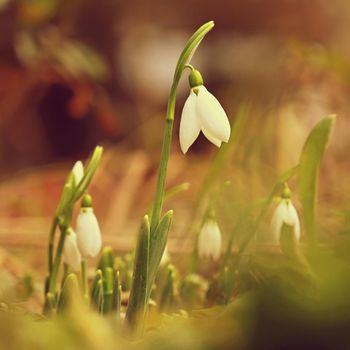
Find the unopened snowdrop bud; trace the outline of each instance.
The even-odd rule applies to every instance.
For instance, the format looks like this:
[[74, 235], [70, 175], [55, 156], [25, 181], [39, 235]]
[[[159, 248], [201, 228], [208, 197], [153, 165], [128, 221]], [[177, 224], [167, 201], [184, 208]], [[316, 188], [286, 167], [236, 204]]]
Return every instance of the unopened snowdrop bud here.
[[92, 199], [90, 195], [86, 193], [82, 200], [80, 212], [77, 218], [76, 230], [78, 246], [83, 257], [84, 258], [91, 257], [95, 257], [99, 253], [102, 244], [101, 239], [101, 235], [100, 228], [92, 207]]
[[77, 161], [74, 165], [72, 169], [72, 173], [74, 178], [74, 181], [75, 185], [79, 184], [84, 175], [84, 169], [83, 165], [81, 161]]
[[160, 262], [160, 266], [164, 266], [165, 265], [169, 262], [170, 262], [170, 256], [168, 250], [166, 245]]
[[77, 243], [77, 237], [75, 232], [70, 228], [67, 231], [64, 244], [63, 257], [63, 262], [67, 264], [71, 267], [73, 271], [78, 271], [80, 267], [81, 259], [81, 254], [78, 248]]
[[200, 258], [210, 258], [214, 260], [219, 260], [221, 253], [221, 232], [219, 227], [217, 223], [214, 218], [209, 218], [205, 223], [202, 228], [199, 234], [198, 241], [198, 254]]
[[275, 244], [280, 244], [281, 233], [284, 226], [291, 227], [295, 241], [299, 243], [300, 237], [300, 223], [298, 214], [291, 200], [291, 192], [287, 185], [284, 190], [281, 197], [281, 201], [275, 210], [272, 218], [271, 225], [273, 240]]
[[202, 131], [206, 138], [219, 148], [223, 142], [228, 142], [231, 130], [228, 118], [224, 110], [218, 100], [206, 88], [203, 84], [203, 80], [200, 72], [192, 68], [189, 78], [189, 81], [191, 89], [189, 97], [187, 99], [183, 108], [180, 124], [180, 131], [179, 136], [181, 149], [185, 154], [191, 145], [192, 145], [199, 135], [200, 131]]

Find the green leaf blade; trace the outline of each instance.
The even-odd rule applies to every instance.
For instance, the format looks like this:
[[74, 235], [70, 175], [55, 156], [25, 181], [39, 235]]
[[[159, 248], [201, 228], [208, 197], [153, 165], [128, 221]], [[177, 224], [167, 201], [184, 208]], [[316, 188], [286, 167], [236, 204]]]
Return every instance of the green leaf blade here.
[[155, 230], [151, 232], [150, 245], [150, 255], [149, 266], [148, 281], [147, 292], [148, 296], [150, 295], [153, 282], [155, 278], [162, 256], [164, 252], [172, 220], [173, 214], [173, 210], [169, 210], [164, 216]]
[[130, 326], [132, 331], [136, 336], [141, 334], [143, 330], [143, 325], [147, 307], [147, 296], [148, 274], [149, 260], [150, 238], [150, 223], [147, 215], [145, 215], [140, 229], [136, 251], [133, 276], [132, 287], [130, 293], [126, 314], [126, 321]]
[[317, 242], [316, 222], [315, 219], [317, 189], [319, 170], [320, 166], [326, 147], [328, 143], [330, 134], [336, 119], [336, 115], [332, 115], [323, 119], [317, 123], [310, 133], [304, 145], [299, 164], [299, 177], [298, 186], [299, 194], [302, 205], [302, 216], [303, 216], [305, 232], [307, 239], [312, 246]]

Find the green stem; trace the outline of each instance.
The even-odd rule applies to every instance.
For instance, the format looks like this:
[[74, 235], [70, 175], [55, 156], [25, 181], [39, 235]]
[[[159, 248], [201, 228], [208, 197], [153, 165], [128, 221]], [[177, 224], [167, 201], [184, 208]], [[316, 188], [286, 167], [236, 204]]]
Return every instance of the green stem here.
[[60, 227], [61, 233], [58, 244], [55, 258], [54, 263], [52, 267], [51, 273], [49, 277], [49, 288], [48, 292], [51, 293], [55, 294], [56, 290], [56, 282], [60, 264], [62, 256], [64, 245], [66, 234], [67, 228], [66, 226], [62, 226]]
[[176, 95], [176, 87], [173, 86], [170, 96], [168, 106], [166, 117], [166, 121], [160, 164], [158, 175], [156, 192], [151, 221], [151, 231], [154, 231], [160, 221], [160, 217], [163, 203], [165, 188], [167, 170], [172, 138], [172, 134], [174, 118]]
[[84, 296], [87, 295], [88, 291], [88, 285], [87, 268], [87, 263], [85, 259], [84, 258], [81, 262], [81, 270], [82, 288], [83, 294]]
[[52, 222], [52, 223], [49, 236], [48, 255], [48, 266], [49, 274], [50, 276], [52, 271], [53, 265], [53, 258], [54, 242], [55, 234], [58, 223], [59, 220], [58, 220], [57, 216], [55, 216]]
[[180, 56], [176, 67], [167, 107], [164, 136], [157, 182], [156, 191], [151, 220], [151, 232], [153, 232], [159, 223], [161, 214], [165, 189], [167, 169], [170, 152], [176, 101], [176, 96], [177, 88], [183, 72], [186, 67], [190, 67], [189, 62], [197, 47], [206, 34], [213, 28], [215, 22], [211, 21], [201, 26], [190, 38]]
[[68, 264], [64, 263], [63, 266], [63, 275], [61, 281], [61, 289], [63, 286], [66, 278], [70, 272], [69, 269], [70, 271]]

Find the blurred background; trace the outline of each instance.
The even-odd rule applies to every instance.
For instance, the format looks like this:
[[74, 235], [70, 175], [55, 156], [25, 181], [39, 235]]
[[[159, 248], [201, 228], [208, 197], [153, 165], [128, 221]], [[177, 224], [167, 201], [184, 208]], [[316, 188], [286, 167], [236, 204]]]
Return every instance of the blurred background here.
[[[21, 274], [20, 262], [11, 263], [16, 256], [29, 262], [34, 269], [45, 269], [47, 236], [50, 224], [65, 176], [77, 159], [86, 159], [96, 144], [105, 146], [104, 159], [91, 190], [95, 198], [95, 210], [100, 218], [105, 243], [121, 251], [130, 251], [139, 221], [151, 204], [160, 152], [167, 99], [177, 59], [188, 37], [203, 23], [212, 19], [217, 25], [202, 43], [192, 62], [202, 73], [207, 87], [221, 102], [234, 126], [243, 109], [244, 121], [236, 131], [234, 145], [214, 181], [219, 185], [228, 180], [235, 185], [227, 193], [238, 208], [241, 200], [266, 196], [278, 175], [297, 163], [305, 139], [316, 122], [331, 113], [338, 114], [337, 125], [321, 171], [320, 214], [326, 220], [332, 213], [321, 204], [336, 203], [335, 208], [348, 208], [350, 184], [348, 180], [350, 65], [350, 3], [346, 0], [233, 0], [169, 2], [165, 1], [63, 0], [0, 0], [0, 230], [1, 262], [11, 273]], [[178, 97], [174, 135], [168, 182], [169, 188], [185, 182], [192, 183], [189, 190], [176, 196], [167, 204], [175, 209], [175, 222], [169, 245], [172, 253], [187, 246], [188, 226], [192, 208], [203, 193], [203, 184], [218, 150], [201, 136], [185, 157], [181, 152], [178, 143], [178, 128], [181, 109], [189, 91], [185, 76]], [[229, 217], [235, 215], [232, 205], [221, 220], [223, 228], [230, 226]]]

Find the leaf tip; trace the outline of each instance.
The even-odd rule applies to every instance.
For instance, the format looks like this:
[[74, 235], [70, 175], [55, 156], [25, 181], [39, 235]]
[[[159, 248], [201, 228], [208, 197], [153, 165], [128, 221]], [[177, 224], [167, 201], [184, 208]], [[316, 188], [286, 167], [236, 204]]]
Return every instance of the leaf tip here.
[[145, 215], [144, 216], [142, 221], [142, 225], [141, 225], [144, 229], [145, 227], [147, 231], [150, 231], [150, 226], [149, 215], [147, 214]]
[[332, 125], [336, 122], [337, 116], [337, 114], [330, 114], [332, 115], [328, 115], [330, 116], [328, 117], [331, 121]]

